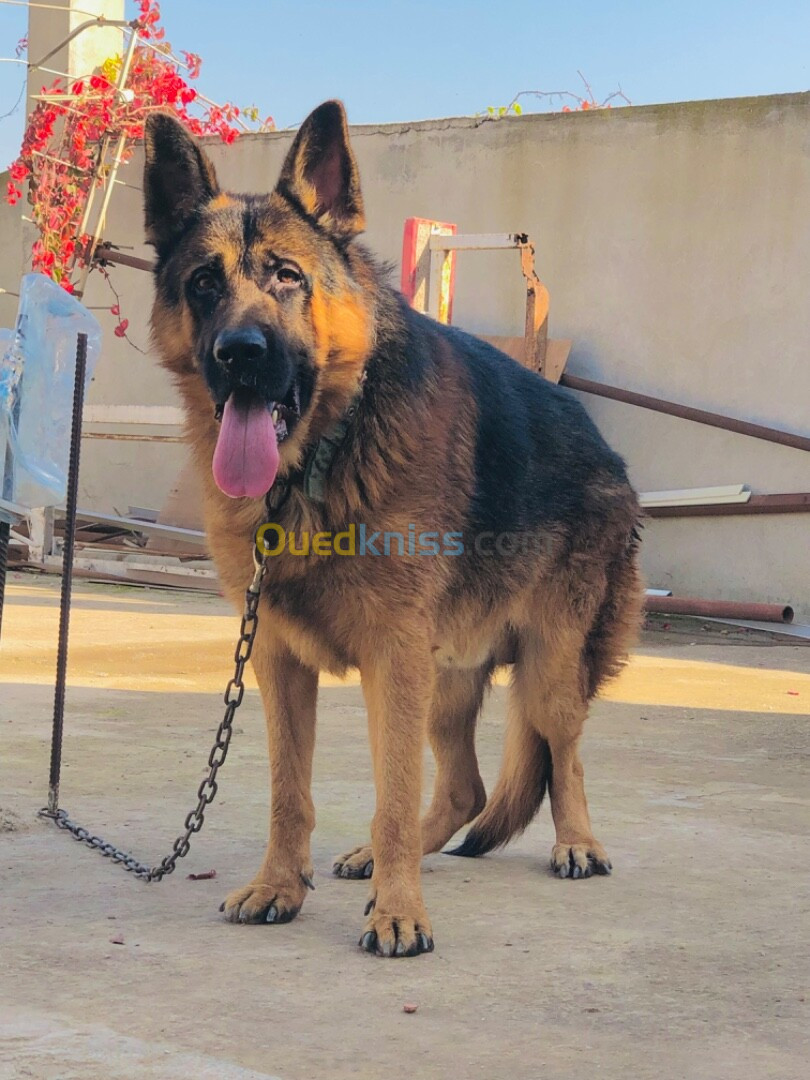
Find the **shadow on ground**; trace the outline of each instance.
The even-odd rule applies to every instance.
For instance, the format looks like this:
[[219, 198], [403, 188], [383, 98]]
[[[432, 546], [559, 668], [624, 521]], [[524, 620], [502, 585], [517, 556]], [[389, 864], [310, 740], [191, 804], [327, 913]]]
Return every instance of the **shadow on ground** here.
[[[365, 840], [374, 801], [362, 698], [356, 684], [321, 689], [316, 774], [315, 892], [291, 926], [231, 926], [216, 911], [227, 890], [244, 883], [257, 868], [265, 840], [267, 791], [263, 722], [256, 692], [248, 693], [214, 807], [185, 864], [165, 883], [146, 886], [35, 817], [46, 794], [52, 688], [24, 680], [0, 682], [2, 751], [0, 861], [2, 877], [0, 1077], [125, 1080], [131, 1077], [304, 1080], [308, 1078], [572, 1080], [597, 1075], [615, 1080], [797, 1080], [807, 1074], [807, 860], [802, 857], [810, 806], [807, 785], [807, 715], [700, 707], [701, 683], [696, 678], [694, 707], [657, 705], [654, 675], [644, 704], [607, 700], [595, 703], [583, 752], [595, 830], [615, 862], [613, 877], [579, 882], [555, 880], [546, 868], [553, 835], [547, 806], [527, 833], [500, 854], [472, 861], [437, 855], [424, 860], [424, 887], [438, 943], [434, 954], [410, 961], [380, 961], [356, 949], [367, 886], [331, 877], [332, 855]], [[194, 800], [222, 704], [216, 693], [144, 692], [75, 686], [69, 688], [62, 803], [81, 823], [150, 862], [167, 852]], [[487, 700], [478, 738], [482, 770], [490, 787], [501, 755], [506, 689], [499, 685]], [[747, 670], [792, 671], [796, 650], [750, 649]], [[644, 659], [681, 657], [683, 649], [646, 643]], [[216, 880], [189, 881], [187, 873], [217, 869]], [[711, 662], [710, 646], [694, 646], [689, 658]], [[103, 672], [103, 641], [95, 659]]]

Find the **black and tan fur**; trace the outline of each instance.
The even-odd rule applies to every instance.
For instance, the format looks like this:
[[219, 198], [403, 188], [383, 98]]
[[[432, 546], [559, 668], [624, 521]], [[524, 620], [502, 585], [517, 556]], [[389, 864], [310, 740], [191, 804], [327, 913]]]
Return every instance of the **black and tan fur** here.
[[[298, 132], [274, 191], [260, 196], [224, 194], [205, 155], [173, 119], [156, 114], [146, 127], [146, 234], [157, 251], [154, 339], [183, 396], [192, 451], [204, 486], [205, 527], [224, 588], [238, 606], [252, 573], [253, 537], [265, 514], [263, 499], [227, 499], [212, 482], [212, 456], [218, 430], [215, 410], [233, 391], [275, 401], [299, 386], [302, 416], [281, 448], [280, 478], [289, 477], [290, 491], [276, 518], [286, 530], [338, 532], [363, 521], [370, 530], [461, 532], [464, 555], [363, 557], [280, 556], [269, 559], [253, 661], [267, 717], [271, 781], [270, 840], [254, 880], [229, 895], [223, 908], [232, 922], [286, 922], [298, 914], [312, 870], [309, 839], [316, 820], [310, 792], [318, 672], [359, 668], [367, 706], [377, 799], [370, 844], [337, 859], [334, 870], [343, 877], [371, 876], [371, 893], [361, 945], [382, 955], [410, 955], [433, 949], [433, 937], [419, 882], [421, 853], [440, 850], [464, 823], [475, 822], [456, 854], [477, 855], [503, 844], [531, 822], [548, 788], [557, 836], [551, 866], [562, 878], [609, 872], [610, 864], [589, 823], [578, 745], [590, 698], [620, 667], [636, 627], [640, 604], [635, 530], [639, 509], [621, 460], [609, 450], [575, 399], [489, 346], [411, 311], [355, 237], [365, 228], [359, 181], [341, 104], [332, 101], [317, 108]], [[487, 803], [474, 748], [475, 721], [495, 666], [514, 659], [505, 752], [500, 779]], [[323, 504], [304, 496], [300, 471], [316, 441], [340, 419], [359, 392], [357, 411], [330, 468]], [[248, 357], [236, 374], [215, 360], [216, 335], [246, 327], [259, 330], [267, 348], [252, 366]], [[433, 802], [419, 825], [422, 747], [427, 735], [438, 766]], [[532, 540], [500, 553], [475, 551], [473, 540], [486, 533]]]

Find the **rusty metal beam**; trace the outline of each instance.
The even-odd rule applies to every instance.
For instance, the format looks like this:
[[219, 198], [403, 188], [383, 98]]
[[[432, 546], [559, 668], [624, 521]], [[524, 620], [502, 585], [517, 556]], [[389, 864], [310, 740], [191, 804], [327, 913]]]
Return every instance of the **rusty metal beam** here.
[[560, 379], [560, 384], [571, 389], [651, 410], [727, 431], [810, 452], [810, 437], [745, 421], [708, 411], [642, 394], [564, 373]]
[[645, 609], [650, 612], [701, 617], [729, 618], [779, 623], [792, 623], [794, 616], [793, 608], [789, 605], [709, 600], [687, 597], [664, 597], [647, 595], [645, 599]]
[[97, 245], [94, 256], [93, 261], [101, 265], [110, 264], [121, 265], [150, 272], [154, 271], [156, 265], [154, 261], [145, 259], [128, 254], [119, 250], [108, 242], [102, 242]]

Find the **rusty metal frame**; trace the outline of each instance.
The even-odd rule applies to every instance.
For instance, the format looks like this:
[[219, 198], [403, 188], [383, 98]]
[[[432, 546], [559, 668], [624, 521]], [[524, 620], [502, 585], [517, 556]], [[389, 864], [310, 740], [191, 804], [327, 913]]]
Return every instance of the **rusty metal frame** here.
[[[521, 268], [526, 284], [526, 305], [524, 335], [526, 365], [548, 378], [546, 363], [548, 331], [549, 293], [538, 277], [535, 267], [535, 248], [527, 233], [506, 233], [502, 234], [466, 234], [450, 235], [432, 234], [428, 245], [432, 253], [442, 256], [442, 263], [449, 254], [464, 251], [485, 251], [513, 249], [519, 251]], [[436, 260], [431, 259], [428, 295], [432, 294], [431, 284], [437, 272]], [[437, 312], [430, 311], [436, 318]]]

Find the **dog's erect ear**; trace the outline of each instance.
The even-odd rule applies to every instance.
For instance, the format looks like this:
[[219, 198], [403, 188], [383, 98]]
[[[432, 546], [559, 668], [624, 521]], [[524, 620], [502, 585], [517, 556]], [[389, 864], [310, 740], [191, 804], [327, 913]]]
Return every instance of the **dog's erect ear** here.
[[148, 117], [145, 128], [145, 153], [144, 190], [145, 218], [147, 240], [162, 254], [183, 231], [197, 210], [220, 191], [213, 166], [186, 129], [172, 115], [156, 113]]
[[350, 145], [345, 111], [341, 101], [328, 101], [316, 108], [302, 124], [284, 163], [277, 186], [279, 191], [294, 198], [307, 213], [338, 238], [348, 239], [365, 230], [365, 220], [358, 168]]

